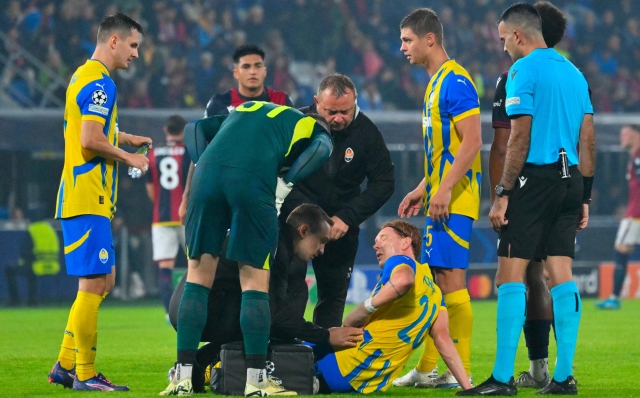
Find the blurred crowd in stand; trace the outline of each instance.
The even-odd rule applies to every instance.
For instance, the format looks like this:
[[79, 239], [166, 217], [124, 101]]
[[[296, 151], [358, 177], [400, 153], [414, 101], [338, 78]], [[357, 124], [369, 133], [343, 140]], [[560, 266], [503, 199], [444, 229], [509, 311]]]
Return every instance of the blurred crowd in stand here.
[[[212, 94], [234, 87], [231, 53], [237, 46], [247, 43], [259, 44], [266, 50], [268, 71], [267, 86], [289, 93], [295, 105], [307, 105], [311, 100], [318, 82], [326, 74], [336, 71], [349, 75], [356, 83], [359, 93], [358, 103], [364, 110], [414, 110], [421, 106], [428, 77], [422, 68], [411, 67], [399, 50], [399, 21], [409, 10], [427, 5], [437, 10], [444, 26], [447, 52], [470, 71], [480, 94], [483, 109], [490, 109], [496, 78], [511, 65], [509, 57], [503, 52], [496, 26], [500, 13], [513, 1], [497, 0], [435, 0], [427, 2], [414, 0], [277, 0], [114, 0], [99, 2], [84, 0], [8, 0], [0, 13], [0, 30], [5, 38], [0, 45], [1, 84], [19, 104], [37, 103], [42, 93], [35, 86], [52, 87], [50, 94], [63, 101], [66, 86], [50, 86], [55, 79], [37, 67], [18, 50], [24, 48], [66, 82], [75, 69], [93, 53], [98, 22], [106, 15], [122, 11], [140, 22], [147, 33], [140, 50], [140, 59], [127, 70], [115, 72], [120, 108], [188, 108], [203, 109]], [[640, 8], [631, 0], [555, 0], [569, 20], [566, 38], [556, 47], [583, 70], [591, 85], [596, 112], [638, 112], [640, 107]]]

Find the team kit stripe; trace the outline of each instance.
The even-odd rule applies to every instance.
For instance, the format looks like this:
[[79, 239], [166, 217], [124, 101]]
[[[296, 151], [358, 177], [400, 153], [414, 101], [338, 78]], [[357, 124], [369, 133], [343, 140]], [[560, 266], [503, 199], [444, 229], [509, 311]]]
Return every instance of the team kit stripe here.
[[90, 228], [83, 236], [76, 241], [64, 247], [64, 255], [68, 254], [72, 252], [79, 247], [89, 238], [91, 232]]

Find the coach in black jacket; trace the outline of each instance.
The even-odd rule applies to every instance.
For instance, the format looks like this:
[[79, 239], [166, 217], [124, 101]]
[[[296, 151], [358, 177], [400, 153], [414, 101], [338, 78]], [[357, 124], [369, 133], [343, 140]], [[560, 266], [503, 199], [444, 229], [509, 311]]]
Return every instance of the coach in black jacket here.
[[[322, 168], [295, 186], [284, 202], [281, 216], [286, 218], [291, 210], [303, 203], [313, 203], [318, 205], [332, 217], [334, 224], [331, 230], [331, 241], [326, 246], [324, 255], [313, 260], [318, 290], [318, 301], [314, 313], [314, 323], [327, 328], [341, 325], [348, 288], [358, 246], [359, 225], [380, 209], [393, 193], [395, 188], [394, 169], [389, 152], [378, 128], [368, 117], [358, 110], [356, 103], [357, 92], [353, 83], [346, 75], [334, 74], [327, 77], [320, 83], [314, 105], [300, 110], [304, 113], [318, 113], [330, 123], [334, 140], [334, 151]], [[360, 187], [366, 178], [367, 186], [363, 192]]]

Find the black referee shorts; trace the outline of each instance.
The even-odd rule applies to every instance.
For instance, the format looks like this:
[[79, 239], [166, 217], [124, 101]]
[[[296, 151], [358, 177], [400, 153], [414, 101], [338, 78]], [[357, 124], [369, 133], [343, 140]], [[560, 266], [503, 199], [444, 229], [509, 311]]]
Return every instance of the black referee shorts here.
[[505, 216], [509, 223], [500, 229], [497, 256], [527, 259], [544, 259], [548, 256], [567, 256], [573, 258], [575, 253], [575, 241], [582, 203], [583, 187], [582, 175], [575, 166], [570, 168], [571, 179], [562, 180], [556, 164], [543, 166], [525, 165], [516, 183], [513, 194], [510, 198]]

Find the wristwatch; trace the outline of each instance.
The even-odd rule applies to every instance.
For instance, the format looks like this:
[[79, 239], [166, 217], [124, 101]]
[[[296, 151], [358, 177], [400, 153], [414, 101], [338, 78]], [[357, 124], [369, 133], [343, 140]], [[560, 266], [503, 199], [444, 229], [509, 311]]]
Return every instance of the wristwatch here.
[[512, 190], [506, 190], [502, 184], [498, 184], [495, 188], [494, 190], [495, 194], [497, 197], [501, 197], [505, 196], [508, 197], [512, 194]]

